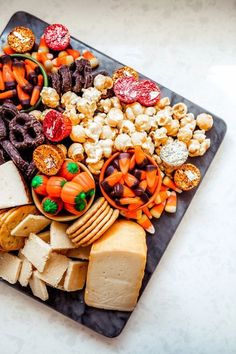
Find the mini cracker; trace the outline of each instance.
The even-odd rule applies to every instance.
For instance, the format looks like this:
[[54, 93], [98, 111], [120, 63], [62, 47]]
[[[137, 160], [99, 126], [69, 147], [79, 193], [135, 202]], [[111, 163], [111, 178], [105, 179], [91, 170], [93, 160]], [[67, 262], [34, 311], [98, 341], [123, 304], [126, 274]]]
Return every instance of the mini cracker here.
[[80, 240], [80, 241], [76, 244], [80, 246], [89, 242], [99, 231], [110, 219], [112, 215], [113, 211], [113, 209], [111, 209], [106, 216], [87, 236]]
[[49, 175], [49, 176], [56, 175], [59, 170], [61, 167], [64, 161], [64, 154], [61, 148], [56, 147], [58, 146], [44, 144], [39, 146], [34, 150], [33, 155], [33, 160], [38, 170], [44, 174]]
[[41, 215], [32, 215], [30, 214], [24, 219], [11, 231], [11, 235], [14, 236], [23, 237], [27, 237], [32, 233], [36, 234], [41, 231], [47, 226], [51, 223], [51, 220]]
[[28, 205], [26, 206], [22, 206], [17, 208], [13, 211], [8, 214], [4, 219], [0, 230], [0, 245], [2, 249], [9, 251], [13, 250], [17, 250], [23, 247], [24, 243], [24, 239], [20, 237], [12, 236], [11, 237], [11, 232], [27, 215], [31, 214], [36, 213], [36, 209], [35, 206], [32, 206]]
[[11, 32], [8, 34], [8, 38], [7, 38], [9, 46], [16, 52], [19, 53], [23, 53], [31, 51], [34, 45], [35, 41], [35, 37], [33, 32], [28, 28], [22, 26], [18, 26], [14, 28], [13, 28]]
[[70, 238], [74, 238], [74, 237], [79, 235], [80, 234], [85, 230], [89, 228], [89, 226], [93, 224], [93, 222], [95, 222], [108, 206], [108, 202], [106, 200], [105, 202], [97, 212], [81, 227], [72, 234], [71, 233]]
[[73, 233], [81, 227], [84, 223], [88, 221], [90, 217], [100, 209], [103, 204], [106, 198], [102, 197], [98, 199], [87, 212], [70, 226], [66, 231], [67, 234], [71, 234]]
[[195, 165], [191, 164], [185, 164], [176, 170], [176, 171], [174, 175], [174, 181], [178, 188], [180, 188], [185, 191], [190, 190], [197, 186], [198, 186], [199, 183], [201, 178], [201, 174], [200, 171]]
[[109, 205], [105, 208], [105, 209], [96, 219], [91, 225], [82, 232], [75, 233], [75, 235], [72, 240], [73, 242], [77, 242], [86, 236], [96, 228], [98, 224], [104, 220], [104, 219], [109, 213], [111, 209]]
[[88, 247], [86, 246], [90, 245], [100, 238], [113, 224], [115, 222], [119, 215], [119, 210], [117, 209], [116, 208], [113, 212], [111, 219], [99, 230], [97, 234], [86, 243], [81, 245], [83, 246], [81, 247]]

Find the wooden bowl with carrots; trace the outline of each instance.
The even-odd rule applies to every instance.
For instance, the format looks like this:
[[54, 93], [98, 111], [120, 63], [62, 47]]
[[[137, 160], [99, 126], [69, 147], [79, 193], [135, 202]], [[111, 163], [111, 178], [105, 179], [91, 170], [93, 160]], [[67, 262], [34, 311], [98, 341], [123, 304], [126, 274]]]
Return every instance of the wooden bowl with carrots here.
[[4, 55], [0, 57], [0, 102], [4, 103], [4, 100], [9, 99], [13, 100], [19, 110], [23, 112], [29, 112], [36, 109], [41, 102], [40, 92], [44, 86], [48, 86], [48, 80], [46, 72], [40, 63], [29, 55], [19, 54], [13, 54], [9, 55]]
[[[84, 214], [91, 206], [95, 197], [95, 182], [92, 175], [86, 166], [81, 163], [66, 159], [63, 164], [57, 175], [53, 176], [46, 176], [39, 173], [31, 180], [31, 188], [33, 200], [39, 211], [49, 219], [61, 222], [68, 222], [76, 219]], [[75, 165], [77, 165], [79, 169], [76, 171]], [[68, 167], [69, 163], [72, 165]]]
[[103, 195], [112, 206], [118, 209], [126, 212], [129, 211], [136, 211], [141, 210], [153, 202], [161, 187], [162, 180], [161, 171], [153, 158], [149, 155], [143, 152], [143, 151], [139, 145], [133, 149], [126, 152], [118, 152], [113, 155], [107, 160], [102, 169], [99, 181], [100, 187]]

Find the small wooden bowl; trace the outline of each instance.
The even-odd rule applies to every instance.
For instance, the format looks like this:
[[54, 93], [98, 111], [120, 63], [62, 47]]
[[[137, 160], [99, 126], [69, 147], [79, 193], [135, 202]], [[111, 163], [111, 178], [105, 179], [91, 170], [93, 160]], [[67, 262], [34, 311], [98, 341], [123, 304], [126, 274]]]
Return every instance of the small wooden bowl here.
[[[45, 216], [49, 219], [60, 222], [68, 222], [76, 219], [83, 215], [91, 206], [93, 202], [95, 197], [95, 192], [94, 194], [90, 199], [85, 209], [78, 215], [74, 215], [69, 213], [65, 210], [64, 209], [57, 215], [51, 215], [47, 213], [44, 212], [41, 206], [41, 203], [44, 197], [35, 193], [35, 192], [32, 187], [31, 190], [34, 203], [38, 210]], [[91, 173], [86, 166], [79, 162], [78, 163], [78, 164], [81, 170], [86, 172], [92, 177], [93, 181], [94, 179]]]
[[[116, 204], [110, 197], [103, 188], [101, 184], [105, 177], [105, 172], [107, 168], [112, 162], [120, 153], [121, 152], [117, 152], [108, 159], [103, 166], [100, 174], [99, 183], [100, 188], [103, 195], [108, 202], [115, 208], [123, 211], [127, 211], [128, 209], [122, 206]], [[136, 211], [141, 210], [145, 207], [146, 207], [151, 203], [153, 202], [160, 190], [162, 182], [162, 178], [160, 169], [155, 161], [150, 155], [146, 154], [145, 153], [146, 156], [153, 165], [157, 166], [157, 170], [159, 179], [158, 180], [158, 184], [154, 193], [150, 198], [148, 202], [134, 210]], [[134, 149], [127, 151], [130, 153], [134, 153]]]
[[[40, 63], [35, 59], [28, 55], [24, 54], [11, 54], [10, 56], [13, 58], [18, 58], [20, 61], [20, 59], [24, 60], [27, 59], [32, 61], [38, 65], [41, 72], [43, 76], [44, 80], [43, 87], [47, 87], [48, 85], [48, 79], [47, 74], [41, 63]], [[37, 108], [40, 104], [42, 100], [42, 98], [40, 97], [37, 103], [33, 106], [26, 109], [21, 110], [21, 112], [29, 112], [37, 109]]]

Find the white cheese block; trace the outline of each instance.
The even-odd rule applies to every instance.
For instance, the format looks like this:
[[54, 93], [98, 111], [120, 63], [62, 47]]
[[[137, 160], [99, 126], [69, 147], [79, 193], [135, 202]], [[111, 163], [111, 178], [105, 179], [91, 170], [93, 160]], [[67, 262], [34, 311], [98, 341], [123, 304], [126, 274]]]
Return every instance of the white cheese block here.
[[38, 278], [37, 273], [37, 271], [34, 271], [30, 280], [29, 279], [29, 284], [32, 291], [34, 295], [44, 301], [48, 300], [49, 297], [46, 285], [42, 280]]
[[75, 247], [74, 245], [66, 233], [68, 226], [69, 225], [61, 223], [54, 221], [51, 223], [50, 230], [50, 243], [53, 250], [64, 250], [71, 249]]
[[28, 260], [22, 253], [20, 250], [18, 256], [22, 261], [22, 265], [19, 277], [19, 279], [18, 279], [21, 285], [21, 286], [26, 287], [28, 284], [33, 272], [33, 267], [31, 263]]
[[51, 222], [51, 220], [41, 215], [35, 215], [29, 214], [26, 218], [21, 221], [11, 232], [11, 235], [21, 237], [27, 237], [32, 233], [36, 234], [48, 226]]
[[68, 249], [67, 256], [69, 257], [78, 259], [87, 260], [89, 259], [89, 255], [91, 250], [91, 246], [86, 246], [88, 247], [80, 247], [69, 250]]
[[63, 285], [64, 290], [69, 291], [74, 291], [83, 289], [85, 282], [86, 279], [88, 262], [74, 261], [71, 260], [69, 263], [68, 269], [67, 269], [64, 281], [64, 287]]
[[24, 205], [32, 203], [28, 187], [25, 183], [23, 178], [17, 168], [12, 161], [8, 161], [0, 166], [0, 209], [7, 208]]
[[48, 243], [50, 242], [50, 231], [43, 231], [45, 232], [38, 233], [37, 236], [45, 242]]
[[0, 253], [0, 277], [12, 284], [16, 283], [19, 277], [20, 272], [22, 263], [22, 260], [16, 256], [13, 255], [9, 253]]
[[37, 275], [39, 278], [48, 284], [54, 287], [57, 287], [61, 280], [68, 267], [69, 263], [69, 259], [65, 256], [54, 252], [52, 253], [51, 253], [50, 257], [44, 270], [42, 273], [38, 272]]
[[92, 245], [89, 261], [86, 286], [85, 295], [85, 303], [90, 306], [105, 309], [125, 311], [132, 311], [136, 304], [143, 278], [146, 261], [147, 250], [145, 232], [141, 226], [132, 221], [118, 220], [111, 227], [101, 238]]
[[24, 247], [22, 250], [22, 254], [33, 264], [35, 268], [41, 272], [43, 271], [45, 267], [50, 255], [52, 251], [51, 247], [45, 242], [36, 235], [34, 234], [30, 234], [29, 238], [27, 239]]

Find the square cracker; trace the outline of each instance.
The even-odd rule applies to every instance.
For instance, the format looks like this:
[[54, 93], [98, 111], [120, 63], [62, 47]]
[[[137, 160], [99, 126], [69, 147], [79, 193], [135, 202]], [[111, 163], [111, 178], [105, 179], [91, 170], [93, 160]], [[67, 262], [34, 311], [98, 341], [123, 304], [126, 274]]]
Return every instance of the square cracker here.
[[11, 231], [11, 235], [21, 237], [27, 237], [32, 233], [36, 234], [42, 230], [51, 223], [51, 220], [41, 215], [34, 215], [30, 214], [24, 219]]

